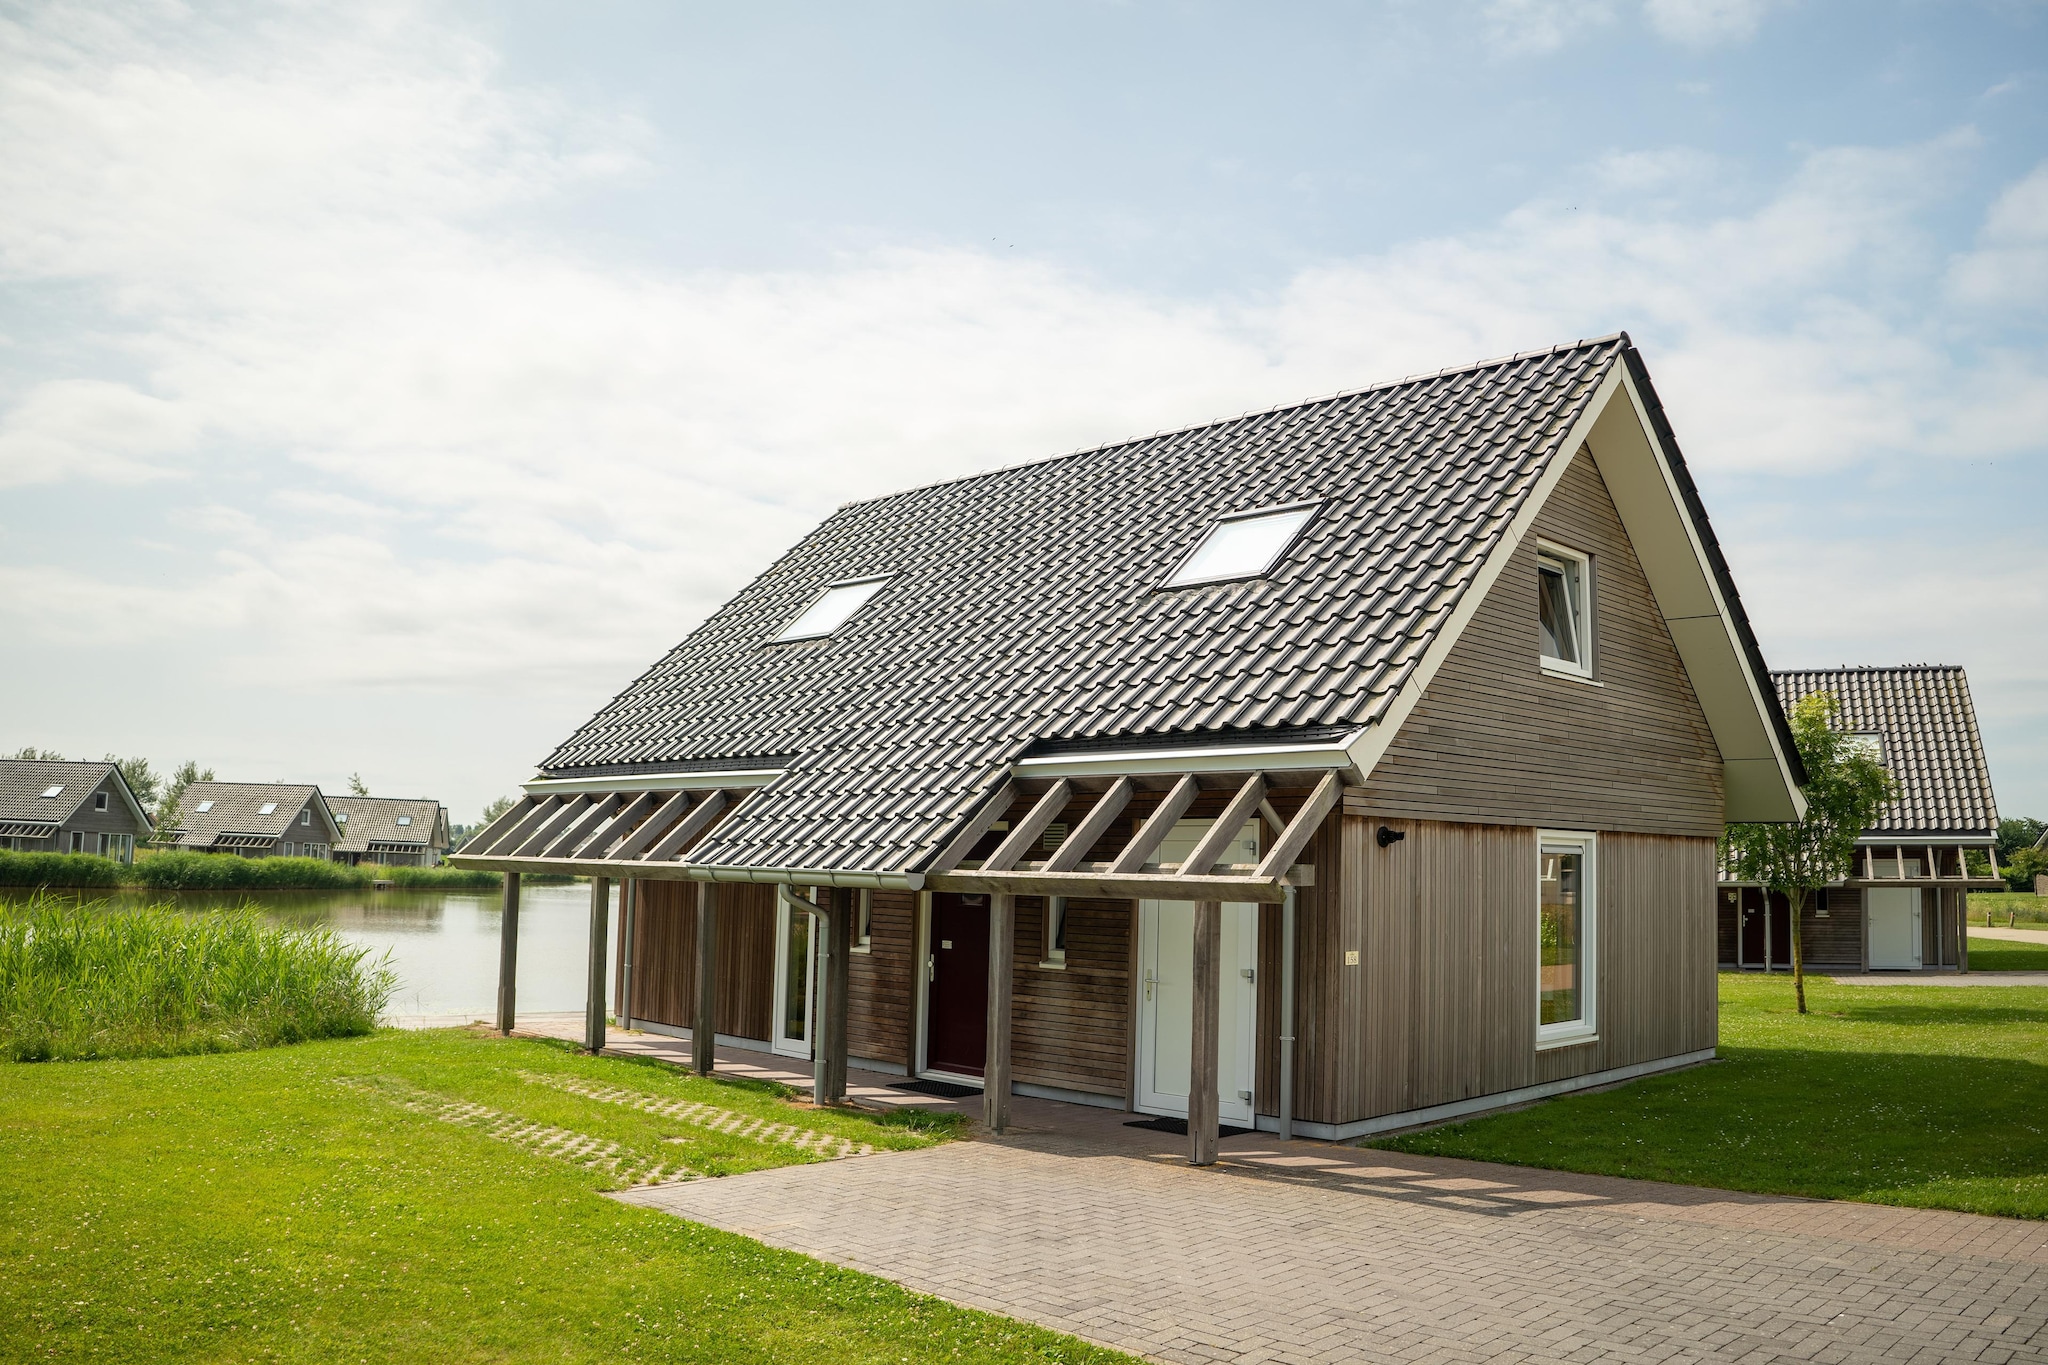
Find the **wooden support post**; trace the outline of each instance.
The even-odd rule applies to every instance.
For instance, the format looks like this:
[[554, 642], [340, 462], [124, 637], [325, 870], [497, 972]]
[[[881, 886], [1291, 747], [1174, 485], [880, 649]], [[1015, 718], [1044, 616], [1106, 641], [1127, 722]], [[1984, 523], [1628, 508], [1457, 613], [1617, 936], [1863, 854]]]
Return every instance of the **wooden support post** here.
[[1295, 1027], [1295, 964], [1297, 933], [1296, 889], [1291, 885], [1286, 888], [1282, 904], [1278, 1098], [1278, 1138], [1283, 1141], [1292, 1140]]
[[700, 1075], [711, 1075], [715, 1066], [717, 987], [717, 914], [713, 886], [706, 881], [697, 884], [696, 911], [696, 974], [695, 1007], [692, 1025], [692, 1065]]
[[606, 998], [608, 954], [607, 935], [609, 919], [610, 878], [592, 878], [589, 941], [586, 1016], [586, 1049], [593, 1054], [602, 1052], [606, 1041], [607, 1002]]
[[1191, 1165], [1204, 1166], [1216, 1163], [1219, 1132], [1220, 975], [1222, 906], [1218, 901], [1196, 902], [1193, 933], [1193, 1010], [1188, 1111]]
[[638, 879], [626, 879], [621, 882], [619, 917], [619, 938], [617, 980], [615, 995], [617, 1016], [623, 1029], [631, 1030], [632, 1026], [633, 958]]
[[1011, 1017], [1015, 932], [1015, 896], [991, 893], [987, 1039], [984, 1066], [984, 1120], [990, 1131], [1000, 1134], [1007, 1130], [1011, 1092]]
[[498, 1031], [501, 1036], [508, 1036], [514, 1027], [516, 1008], [516, 974], [521, 876], [518, 872], [504, 873], [502, 898], [500, 971], [498, 995]]
[[832, 908], [823, 925], [819, 1010], [818, 1089], [813, 1091], [816, 1102], [837, 1104], [845, 1102], [847, 1078], [850, 959], [851, 939], [858, 892], [844, 889], [821, 891], [821, 899]]

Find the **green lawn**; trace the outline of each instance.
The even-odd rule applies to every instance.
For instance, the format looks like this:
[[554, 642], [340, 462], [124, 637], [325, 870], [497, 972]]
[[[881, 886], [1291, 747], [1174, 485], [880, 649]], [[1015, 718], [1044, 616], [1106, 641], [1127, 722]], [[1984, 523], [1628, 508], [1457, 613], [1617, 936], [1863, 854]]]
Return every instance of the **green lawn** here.
[[[820, 1158], [817, 1145], [842, 1140], [890, 1149], [927, 1144], [945, 1132], [789, 1105], [769, 1086], [701, 1080], [652, 1063], [581, 1056], [564, 1046], [459, 1032], [389, 1033], [245, 1053], [158, 1060], [0, 1065], [0, 1360], [207, 1361], [1107, 1361], [1124, 1359], [1057, 1334], [917, 1296], [889, 1283], [598, 1196], [599, 1190], [680, 1165], [709, 1176]], [[535, 1149], [580, 1137], [594, 1168]]]
[[1972, 934], [1969, 939], [1969, 964], [1972, 971], [2048, 971], [2048, 935], [2043, 935], [2040, 943], [2028, 943], [1984, 937]]
[[1794, 1013], [1789, 979], [1730, 974], [1721, 976], [1721, 1060], [1690, 1070], [1382, 1142], [1398, 1150], [1737, 1189], [2048, 1218], [2048, 987], [1859, 987], [1808, 977], [1809, 1017]]

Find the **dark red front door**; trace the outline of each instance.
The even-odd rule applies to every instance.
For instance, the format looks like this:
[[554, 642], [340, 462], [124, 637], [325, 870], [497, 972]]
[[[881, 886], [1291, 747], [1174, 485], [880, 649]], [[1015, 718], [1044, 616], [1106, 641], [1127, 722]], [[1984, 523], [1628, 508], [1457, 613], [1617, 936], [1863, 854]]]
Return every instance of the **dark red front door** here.
[[1764, 909], [1764, 892], [1757, 888], [1745, 888], [1741, 889], [1741, 963], [1746, 967], [1760, 967], [1764, 964], [1766, 948], [1766, 923]]
[[926, 1065], [930, 1069], [980, 1077], [984, 1069], [987, 1027], [989, 950], [989, 906], [987, 896], [935, 893], [932, 898], [930, 947], [933, 964], [928, 992]]
[[1771, 963], [1773, 967], [1789, 970], [1791, 965], [1791, 919], [1788, 899], [1781, 893], [1773, 892], [1769, 894], [1770, 914]]

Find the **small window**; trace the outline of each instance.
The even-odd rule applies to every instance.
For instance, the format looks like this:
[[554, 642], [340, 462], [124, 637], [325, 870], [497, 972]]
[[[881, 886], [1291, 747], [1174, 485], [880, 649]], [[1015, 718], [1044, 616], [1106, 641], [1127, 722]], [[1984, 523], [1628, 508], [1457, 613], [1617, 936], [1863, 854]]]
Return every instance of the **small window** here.
[[1885, 736], [1881, 733], [1873, 732], [1859, 732], [1846, 735], [1847, 745], [1864, 753], [1871, 758], [1881, 764], [1886, 762]]
[[1588, 558], [1571, 551], [1546, 545], [1540, 548], [1538, 568], [1539, 586], [1538, 609], [1543, 666], [1588, 677], [1591, 673], [1587, 601], [1587, 584], [1590, 576]]
[[348, 822], [349, 816], [347, 812], [338, 812], [335, 817], [338, 824], [344, 825]]
[[1596, 934], [1592, 835], [1544, 833], [1539, 838], [1538, 953], [1538, 1045], [1585, 1041], [1595, 1036]]
[[400, 826], [410, 826], [413, 818], [409, 815], [399, 815], [396, 820], [396, 824]]
[[1066, 964], [1066, 938], [1067, 898], [1063, 896], [1050, 896], [1045, 898], [1045, 951], [1043, 959], [1039, 965], [1044, 968], [1064, 968]]
[[310, 809], [301, 810], [298, 823], [302, 826], [310, 826], [311, 820]]
[[830, 585], [793, 621], [775, 638], [775, 642], [829, 637], [887, 584], [889, 578], [884, 576]]
[[108, 794], [104, 792], [95, 793], [95, 798], [94, 807], [95, 811], [106, 811], [108, 808]]
[[63, 784], [58, 784], [50, 786], [41, 792], [41, 796], [46, 799], [50, 798], [54, 798], [60, 795], [64, 789]]
[[213, 810], [215, 802], [209, 799], [200, 801], [196, 809], [200, 813], [205, 813]]
[[1292, 544], [1315, 511], [1313, 505], [1239, 514], [1217, 521], [1166, 582], [1170, 587], [1264, 576]]
[[854, 940], [852, 951], [865, 953], [871, 951], [871, 918], [872, 908], [870, 891], [862, 890], [857, 895]]
[[277, 808], [277, 802], [268, 802], [261, 805], [257, 813], [264, 816], [273, 814]]

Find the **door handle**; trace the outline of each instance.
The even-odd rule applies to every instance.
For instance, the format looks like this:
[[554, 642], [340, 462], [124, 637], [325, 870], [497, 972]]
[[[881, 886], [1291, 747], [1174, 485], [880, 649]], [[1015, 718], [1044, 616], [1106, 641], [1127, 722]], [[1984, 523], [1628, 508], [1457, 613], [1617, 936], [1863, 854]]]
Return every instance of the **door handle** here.
[[1153, 1000], [1155, 987], [1158, 983], [1158, 978], [1155, 972], [1148, 970], [1146, 974], [1144, 982], [1147, 1002]]
[[936, 960], [935, 955], [928, 955], [927, 962], [927, 982], [929, 984], [935, 981], [935, 964]]

